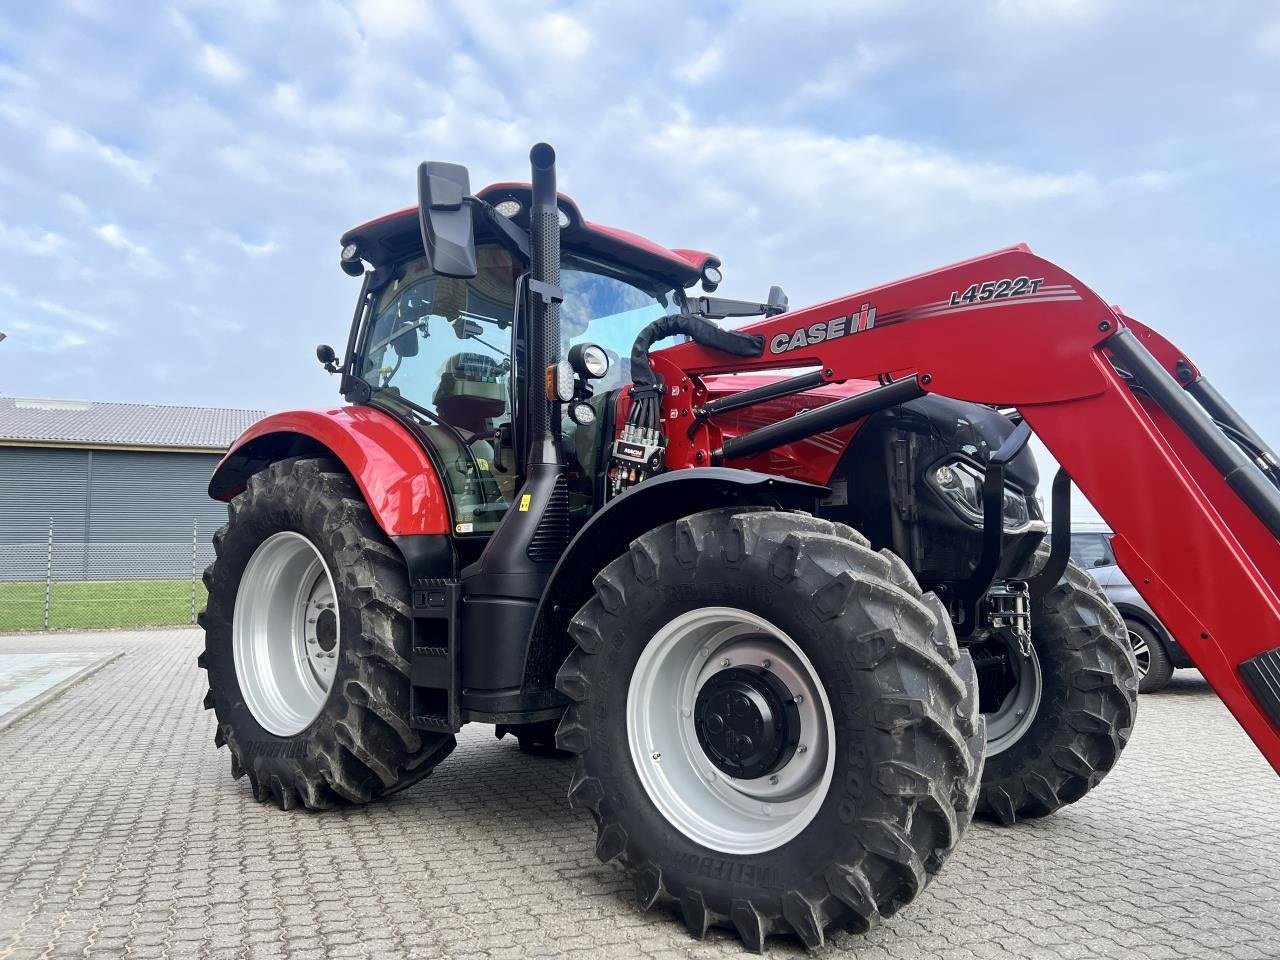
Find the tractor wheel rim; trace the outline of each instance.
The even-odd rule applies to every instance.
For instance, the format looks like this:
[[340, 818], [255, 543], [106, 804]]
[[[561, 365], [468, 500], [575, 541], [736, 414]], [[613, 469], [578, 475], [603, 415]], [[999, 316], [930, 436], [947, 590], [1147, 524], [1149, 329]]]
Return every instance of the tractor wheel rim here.
[[1018, 742], [1034, 722], [1039, 708], [1043, 692], [1043, 677], [1037, 652], [1033, 646], [1029, 656], [1023, 656], [1016, 641], [1006, 638], [1007, 652], [1016, 679], [996, 710], [984, 714], [986, 722], [986, 757], [994, 756], [1008, 749]]
[[1148, 642], [1133, 630], [1128, 630], [1128, 637], [1136, 662], [1139, 682], [1145, 678], [1150, 668], [1151, 660], [1151, 654]]
[[331, 690], [341, 650], [340, 618], [333, 578], [323, 556], [308, 538], [287, 530], [265, 539], [252, 554], [242, 576], [233, 611], [232, 642], [236, 676], [246, 705], [259, 724], [268, 732], [282, 737], [295, 735], [311, 724], [320, 713]]
[[[687, 837], [704, 846], [724, 853], [751, 854], [775, 849], [799, 835], [815, 817], [830, 789], [835, 763], [834, 722], [827, 694], [809, 658], [786, 633], [762, 617], [737, 608], [707, 607], [681, 614], [661, 628], [642, 652], [631, 678], [625, 711], [630, 754], [645, 791], [666, 820]], [[789, 692], [785, 720], [780, 721], [791, 748], [778, 752], [773, 764], [757, 776], [737, 777], [725, 772], [722, 756], [705, 748], [708, 717], [708, 690], [715, 691], [717, 673], [749, 670], [767, 690]]]

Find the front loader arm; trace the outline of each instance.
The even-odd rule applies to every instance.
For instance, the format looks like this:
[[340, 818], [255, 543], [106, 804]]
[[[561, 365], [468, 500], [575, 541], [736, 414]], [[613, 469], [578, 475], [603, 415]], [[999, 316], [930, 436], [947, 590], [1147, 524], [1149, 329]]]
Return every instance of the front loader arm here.
[[[1280, 756], [1280, 495], [1247, 456], [1230, 444], [1184, 388], [1202, 382], [1198, 369], [1167, 340], [1108, 305], [1071, 275], [1020, 246], [750, 325], [745, 330], [765, 337], [764, 355], [744, 360], [686, 343], [657, 354], [670, 385], [673, 370], [695, 383], [700, 375], [818, 367], [825, 382], [861, 378], [883, 382], [914, 375], [924, 390], [961, 400], [1016, 408], [1113, 529], [1117, 561], [1278, 773]], [[690, 431], [690, 463], [709, 458], [718, 444], [714, 423], [703, 421]], [[688, 402], [667, 391], [663, 417], [685, 419]]]

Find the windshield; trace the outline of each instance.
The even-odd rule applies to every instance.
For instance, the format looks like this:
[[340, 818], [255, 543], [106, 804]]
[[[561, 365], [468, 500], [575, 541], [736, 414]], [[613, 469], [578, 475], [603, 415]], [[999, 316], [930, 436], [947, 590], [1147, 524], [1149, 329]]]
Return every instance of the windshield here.
[[495, 466], [495, 435], [499, 426], [511, 420], [511, 351], [516, 267], [509, 252], [492, 244], [477, 247], [478, 275], [466, 281], [434, 275], [423, 257], [400, 266], [398, 275], [377, 296], [360, 351], [359, 376], [370, 386], [373, 397], [393, 402], [404, 399], [435, 414], [445, 426], [425, 426], [436, 452], [440, 455], [455, 511], [456, 533], [483, 533], [495, 528], [514, 491], [515, 471], [511, 469], [509, 449], [505, 471]]
[[560, 278], [565, 300], [561, 308], [562, 356], [572, 344], [593, 343], [603, 347], [609, 355], [610, 367], [607, 376], [596, 384], [597, 392], [616, 388], [630, 381], [630, 351], [637, 335], [643, 327], [662, 316], [679, 313], [683, 302], [682, 291], [641, 274], [572, 254], [565, 254]]

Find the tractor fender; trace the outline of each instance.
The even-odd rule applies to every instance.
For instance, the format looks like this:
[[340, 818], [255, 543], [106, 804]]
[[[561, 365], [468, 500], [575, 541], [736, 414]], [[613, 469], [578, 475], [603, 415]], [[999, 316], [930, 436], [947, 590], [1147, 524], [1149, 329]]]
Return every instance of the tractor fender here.
[[607, 564], [623, 554], [637, 537], [655, 527], [703, 510], [740, 505], [744, 507], [776, 506], [814, 511], [819, 501], [831, 494], [828, 488], [793, 479], [767, 475], [756, 471], [719, 467], [678, 469], [649, 479], [616, 498], [592, 516], [571, 541], [555, 567], [538, 606], [528, 640], [523, 686], [526, 691], [553, 688], [555, 675], [573, 645], [567, 634], [570, 619], [592, 594], [592, 580]]
[[228, 502], [244, 489], [249, 477], [279, 460], [300, 456], [331, 456], [339, 460], [357, 483], [377, 523], [389, 537], [422, 534], [449, 534], [451, 530], [447, 497], [435, 468], [424, 449], [403, 426], [386, 413], [371, 407], [349, 406], [322, 411], [304, 410], [275, 413], [246, 429], [216, 467], [208, 489], [212, 498]]

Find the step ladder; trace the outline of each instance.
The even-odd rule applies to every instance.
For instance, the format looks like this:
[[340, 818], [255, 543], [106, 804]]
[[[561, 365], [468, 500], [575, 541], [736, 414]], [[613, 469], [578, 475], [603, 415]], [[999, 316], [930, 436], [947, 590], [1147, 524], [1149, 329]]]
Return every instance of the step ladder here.
[[456, 733], [461, 727], [460, 704], [460, 673], [458, 657], [459, 627], [458, 621], [462, 589], [460, 581], [453, 579], [423, 579], [414, 581], [412, 590], [414, 630], [411, 666], [410, 726], [415, 729], [440, 733]]

